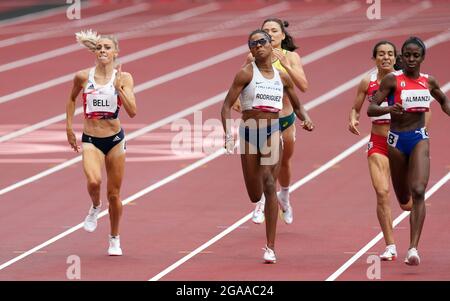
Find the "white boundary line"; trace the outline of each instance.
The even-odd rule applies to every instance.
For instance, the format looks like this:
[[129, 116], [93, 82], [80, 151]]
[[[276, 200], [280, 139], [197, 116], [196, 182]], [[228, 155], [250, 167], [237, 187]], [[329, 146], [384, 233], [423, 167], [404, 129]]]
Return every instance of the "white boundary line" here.
[[94, 16], [70, 22], [56, 28], [54, 28], [44, 32], [38, 32], [30, 33], [2, 40], [0, 40], [0, 48], [2, 48], [22, 43], [49, 37], [56, 33], [80, 26], [86, 26], [94, 24], [112, 20], [112, 19], [134, 14], [147, 10], [151, 5], [147, 3], [141, 3], [136, 5], [124, 8], [122, 8]]
[[[205, 108], [224, 99], [227, 91], [225, 91], [188, 109], [172, 115], [139, 130], [137, 130], [126, 136], [127, 141], [157, 128], [163, 125], [165, 125], [178, 119], [193, 113], [193, 109], [198, 110]], [[0, 190], [0, 195], [2, 195], [56, 172], [81, 161], [81, 154], [75, 158], [57, 165], [33, 176], [6, 187]], [[334, 89], [312, 100], [304, 105], [305, 109], [309, 110], [329, 100], [334, 98], [338, 95], [357, 85], [360, 80], [367, 72], [364, 72]], [[65, 118], [65, 114], [63, 114], [55, 117]], [[82, 109], [78, 108], [77, 110], [81, 111]]]
[[[157, 281], [177, 268], [187, 261], [227, 235], [249, 220], [252, 216], [252, 212], [251, 212], [245, 216], [232, 225], [196, 249], [156, 275], [149, 279], [149, 281]], [[367, 136], [362, 139], [329, 161], [324, 164], [319, 168], [310, 173], [306, 176], [292, 185], [289, 192], [291, 192], [297, 189], [321, 174], [336, 164], [344, 159], [363, 146], [366, 145], [369, 140], [369, 136]]]
[[[379, 241], [383, 238], [383, 234], [384, 233], [380, 232], [368, 243], [354, 255], [346, 262], [336, 271], [324, 281], [334, 281], [343, 273], [355, 262], [369, 250]], [[425, 197], [425, 201], [430, 197], [450, 179], [450, 172], [449, 172], [442, 178], [426, 192]], [[408, 216], [410, 215], [410, 211], [405, 211], [396, 218], [393, 222], [393, 226], [394, 228]]]
[[[224, 149], [221, 149], [210, 155], [197, 161], [165, 178], [150, 186], [134, 194], [121, 202], [125, 205], [142, 196], [192, 171], [201, 166], [214, 159], [218, 157], [224, 153]], [[20, 260], [53, 243], [78, 230], [83, 227], [83, 222], [59, 234], [39, 245], [4, 263], [0, 265], [0, 271]], [[108, 214], [108, 209], [104, 209], [98, 216], [99, 219], [104, 216]]]
[[[13, 18], [0, 21], [0, 27], [7, 26], [14, 26], [22, 23], [29, 22], [48, 17], [61, 13], [65, 12], [69, 6], [61, 6], [55, 8], [28, 14], [26, 15], [20, 16]], [[101, 4], [98, 2], [91, 1], [87, 2], [81, 2], [81, 7], [82, 9], [94, 7]]]
[[[79, 162], [82, 156], [78, 156], [35, 175], [15, 183], [0, 190], [0, 196], [42, 178], [54, 173], [67, 167]], [[374, 69], [370, 69], [370, 70], [359, 75], [330, 91], [305, 104], [305, 109], [309, 110], [331, 99], [357, 85], [361, 77]], [[164, 119], [168, 123], [162, 123], [163, 125], [181, 118], [186, 115], [179, 114], [183, 112], [192, 112], [186, 114], [188, 115], [193, 113], [192, 108], [197, 108], [202, 107], [202, 104], [207, 103], [212, 99], [216, 99], [216, 101], [220, 101], [220, 97], [226, 95], [226, 91], [221, 93], [192, 107], [177, 114], [172, 115], [161, 120], [142, 129], [136, 131], [127, 136], [127, 140], [130, 140], [138, 136], [155, 129], [155, 125], [161, 124]], [[433, 47], [439, 43], [434, 41], [442, 41], [441, 37], [442, 33], [436, 36], [431, 38], [426, 41], [427, 47]], [[148, 87], [153, 86], [149, 82], [142, 84]], [[61, 114], [55, 118], [65, 118], [65, 114]], [[81, 107], [76, 110], [81, 113]], [[44, 125], [46, 121], [40, 123], [40, 125]], [[21, 135], [25, 133], [25, 131], [21, 131]], [[160, 81], [156, 80], [152, 83]], [[0, 142], [2, 142], [1, 137], [0, 138]], [[31, 131], [30, 127], [27, 128]]]
[[[0, 136], [0, 143], [7, 141], [55, 123], [65, 120], [65, 113], [61, 114], [35, 124], [7, 134]], [[187, 74], [188, 69], [184, 69], [184, 72], [180, 70], [167, 74], [163, 76], [146, 82], [136, 87], [136, 91], [141, 91], [155, 86], [155, 85], [163, 83], [167, 80], [173, 79]], [[430, 48], [440, 43], [448, 41], [450, 38], [450, 31], [446, 31], [425, 41], [428, 48]], [[303, 59], [305, 65], [320, 58], [320, 55], [324, 55], [330, 51], [323, 51], [319, 56], [314, 51], [314, 57], [305, 56]], [[333, 90], [326, 95], [322, 95], [322, 99], [316, 99], [315, 101], [319, 102], [330, 97], [333, 97], [333, 93], [337, 92]], [[347, 83], [350, 88], [358, 83], [359, 77], [355, 77], [352, 81]], [[75, 110], [75, 115], [82, 114], [82, 108], [80, 107]], [[201, 62], [190, 66], [191, 67], [193, 66], [197, 68], [201, 67]], [[366, 72], [370, 72], [372, 69]], [[206, 60], [202, 62], [208, 61]]]
[[[222, 155], [225, 154], [224, 149], [220, 149], [215, 152], [202, 159], [197, 161], [183, 169], [144, 189], [134, 194], [123, 201], [122, 202], [124, 205], [160, 187], [185, 174]], [[54, 237], [20, 255], [0, 265], [0, 270], [5, 268], [47, 246], [68, 235], [83, 227], [83, 222], [77, 225]], [[366, 137], [318, 169], [303, 179], [310, 177], [306, 182], [322, 173], [341, 160], [349, 155], [357, 149], [368, 142], [369, 136]], [[184, 257], [187, 259], [180, 263], [175, 267], [165, 273], [166, 274], [180, 265], [190, 258], [196, 255], [197, 253], [193, 254], [191, 253]], [[219, 237], [213, 238], [214, 242], [232, 231], [231, 229], [227, 229], [221, 233], [226, 233]], [[251, 218], [251, 213], [239, 221], [244, 222]], [[105, 210], [100, 213], [98, 219], [104, 216], [109, 212]], [[296, 183], [291, 186], [296, 189], [305, 183], [297, 184]], [[81, 160], [81, 155], [71, 160], [72, 161], [77, 160], [73, 164]], [[220, 101], [225, 95], [221, 94], [216, 97], [220, 96]], [[211, 244], [206, 245], [203, 245], [205, 248]], [[239, 223], [233, 230], [238, 227]], [[142, 131], [143, 129], [137, 130]]]
[[[190, 43], [201, 40], [209, 36], [213, 37], [215, 33], [210, 30], [229, 29], [240, 25], [249, 20], [243, 18], [256, 18], [285, 10], [290, 6], [285, 2], [281, 2], [281, 3], [267, 7], [243, 16], [235, 21], [235, 19], [216, 26], [205, 32], [194, 34], [181, 38], [170, 41], [144, 49], [120, 58], [118, 59], [122, 64], [137, 60], [164, 51]], [[74, 73], [70, 73], [63, 76], [58, 77], [20, 90], [6, 95], [0, 96], [0, 104], [40, 91], [46, 89], [50, 88], [69, 81], [73, 80]], [[234, 51], [232, 49], [227, 51]]]
[[[366, 144], [370, 136], [367, 136], [342, 153], [325, 164], [320, 168], [311, 173], [306, 177], [297, 182], [292, 185], [292, 191], [303, 185], [313, 178], [317, 176], [348, 156], [359, 148]], [[137, 193], [122, 202], [129, 200], [129, 202], [171, 181], [166, 179], [176, 176], [173, 179], [185, 174], [201, 165], [218, 157], [224, 153], [223, 148], [214, 153], [198, 161], [168, 177], [149, 187]], [[0, 270], [1, 270], [25, 257], [30, 255], [40, 249], [81, 228], [82, 222], [76, 226], [66, 231], [36, 247], [5, 263], [0, 266]], [[129, 136], [135, 135], [131, 139], [143, 134], [138, 134], [135, 132], [146, 132], [144, 128], [130, 134]], [[313, 104], [307, 107], [310, 109], [324, 102], [325, 101], [319, 101], [315, 102], [311, 101]], [[107, 209], [98, 216], [100, 217], [107, 214]], [[221, 96], [219, 100], [223, 98], [225, 94], [221, 93], [215, 97]], [[248, 220], [251, 216], [251, 213], [243, 218]], [[228, 231], [228, 229], [221, 233], [228, 232], [224, 236], [232, 231]], [[81, 155], [71, 160], [80, 159]], [[157, 280], [156, 276], [149, 280]], [[190, 258], [192, 253], [186, 256]], [[304, 105], [306, 108], [309, 103]], [[165, 183], [160, 185], [157, 183]], [[155, 187], [152, 190], [150, 187]], [[198, 108], [194, 109], [198, 111]], [[140, 195], [135, 198], [136, 195]], [[214, 242], [220, 239], [220, 238], [214, 241]], [[184, 111], [191, 110], [188, 109]], [[191, 256], [192, 258], [195, 254]], [[178, 266], [182, 264], [181, 262]], [[161, 275], [158, 279], [162, 277]], [[68, 161], [64, 163], [70, 162]]]
[[[190, 73], [190, 68], [193, 68], [191, 72], [197, 71], [209, 66], [201, 66], [206, 63], [214, 63], [216, 59], [227, 53], [232, 57], [233, 54], [239, 55], [247, 51], [247, 46], [242, 46], [223, 53], [219, 55], [172, 72], [143, 83], [135, 87], [135, 92], [137, 93], [165, 82]], [[43, 121], [10, 133], [0, 136], [0, 143], [10, 140], [57, 122], [65, 120], [65, 113], [63, 113]], [[184, 39], [175, 42], [175, 40], [167, 43], [167, 47], [170, 43], [172, 48], [183, 45], [192, 41]], [[135, 59], [141, 58], [143, 54], [140, 51], [131, 58], [127, 58], [123, 61], [131, 61]], [[75, 116], [82, 113], [82, 107], [78, 107], [75, 112]], [[308, 65], [308, 55], [304, 57], [305, 62], [303, 64]], [[199, 35], [192, 35], [193, 42]], [[346, 10], [341, 10], [338, 12], [349, 12]], [[159, 49], [155, 49], [155, 52], [163, 51]], [[319, 20], [329, 20], [324, 17]], [[309, 21], [305, 21], [304, 24], [310, 24]], [[205, 33], [204, 35], [210, 36], [210, 33]], [[319, 23], [316, 19], [314, 23], [315, 24]], [[146, 55], [148, 55], [147, 50], [144, 50]], [[349, 8], [353, 6], [345, 6]], [[318, 20], [320, 16], [316, 17]], [[69, 76], [72, 78], [73, 74]], [[2, 102], [0, 96], [0, 103]], [[215, 62], [221, 62], [220, 60]]]
[[[253, 213], [251, 212], [223, 231], [196, 249], [156, 275], [149, 279], [149, 281], [157, 281], [177, 268], [187, 261], [227, 235], [239, 227], [250, 219]], [[348, 148], [337, 156], [327, 162], [303, 178], [291, 185], [289, 192], [293, 192], [294, 191], [346, 158], [357, 150], [364, 146], [368, 143], [370, 136], [368, 135]], [[383, 237], [381, 231], [377, 237], [356, 254], [340, 269], [326, 280], [333, 280], [336, 278], [355, 261], [375, 244], [379, 240]], [[450, 172], [430, 189], [426, 194], [425, 199], [427, 199], [450, 179]], [[394, 221], [394, 228], [404, 218], [409, 215], [409, 212], [404, 212], [401, 216]], [[446, 93], [450, 88], [450, 81], [441, 89]], [[309, 109], [310, 109], [322, 102], [316, 102], [315, 105], [311, 105]], [[310, 101], [307, 105], [311, 103]]]
[[[166, 178], [134, 194], [123, 201], [124, 205], [180, 177], [210, 161], [224, 154], [224, 148], [219, 150], [177, 172]], [[358, 149], [367, 144], [370, 135], [368, 135], [337, 156], [292, 185], [290, 191], [294, 191], [347, 157]], [[251, 212], [233, 225], [225, 230], [203, 245], [181, 259], [149, 280], [153, 281], [158, 280], [169, 273], [188, 260], [228, 234], [251, 218]], [[83, 222], [33, 248], [22, 254], [0, 265], [1, 270], [47, 246], [82, 228]], [[322, 103], [323, 102], [311, 102], [314, 103], [308, 107], [310, 109]], [[195, 108], [187, 109], [186, 111], [191, 110], [196, 111], [203, 105], [207, 105], [204, 103]], [[99, 214], [99, 219], [107, 214], [106, 209]], [[226, 95], [223, 93], [216, 96], [219, 101]], [[134, 132], [136, 136], [140, 135], [144, 128]], [[210, 102], [218, 102], [212, 98]], [[153, 125], [154, 128], [161, 126]]]
[[[354, 255], [337, 270], [325, 280], [327, 281], [334, 281], [342, 274], [355, 262], [369, 250], [379, 241], [383, 238], [383, 233], [379, 232], [375, 237]], [[428, 190], [425, 195], [425, 201], [433, 194], [450, 179], [450, 171], [439, 181]], [[404, 219], [409, 216], [410, 212], [405, 211], [397, 217], [393, 222], [393, 229]], [[450, 89], [450, 82], [446, 83], [441, 89], [446, 94]]]
[[[227, 92], [225, 91], [205, 101], [183, 111], [168, 117], [148, 126], [135, 131], [127, 136], [127, 140], [132, 139], [152, 130], [197, 111], [223, 100], [225, 97]], [[4, 189], [0, 190], [0, 195], [1, 195], [32, 182], [81, 161], [81, 155], [67, 161], [41, 173], [10, 186]], [[39, 245], [1, 265], [0, 266], [0, 270], [26, 257], [48, 245], [66, 236], [82, 227], [82, 222], [68, 230]], [[203, 162], [202, 164], [216, 158], [225, 153], [222, 148], [214, 153], [186, 167], [188, 169], [192, 166], [197, 166], [198, 162]], [[322, 96], [303, 105], [307, 111], [325, 102]], [[128, 200], [136, 200], [135, 195], [139, 195], [139, 197], [153, 190], [149, 190], [151, 186], [142, 190], [123, 201], [124, 202]], [[369, 135], [356, 144], [356, 145], [367, 143]], [[341, 93], [346, 90], [337, 88], [333, 90], [337, 93]], [[322, 169], [318, 168], [315, 172], [320, 171], [317, 175], [329, 168]], [[156, 185], [161, 182], [168, 183], [166, 178], [153, 185]], [[345, 83], [339, 87], [346, 86], [346, 83]], [[228, 233], [232, 231], [224, 230]], [[296, 187], [297, 183], [292, 186]], [[334, 94], [335, 98], [338, 94]], [[250, 218], [249, 216], [243, 218]], [[330, 95], [328, 92], [326, 95]], [[315, 100], [320, 99], [320, 101]]]
[[[147, 33], [152, 29], [175, 22], [177, 22], [206, 13], [214, 11], [220, 8], [219, 4], [213, 3], [175, 13], [171, 15], [162, 17], [143, 24], [126, 32], [120, 33], [116, 35], [119, 40], [125, 39], [134, 34], [133, 30], [144, 29]], [[49, 59], [76, 51], [83, 50], [81, 46], [76, 43], [67, 46], [48, 51], [4, 64], [0, 66], [0, 72], [2, 72]]]
[[[215, 96], [177, 113], [169, 116], [147, 126], [131, 133], [126, 136], [126, 140], [128, 141], [146, 133], [155, 129], [161, 127], [174, 121], [189, 115], [197, 111], [207, 107], [218, 102], [222, 101], [225, 97], [226, 93], [221, 93]], [[16, 183], [0, 190], [0, 195], [3, 195], [9, 192], [47, 176], [66, 168], [81, 161], [83, 155], [78, 155], [78, 156], [55, 166], [51, 168]]]
[[340, 40], [312, 53], [309, 58], [308, 62], [312, 62], [316, 60], [325, 54], [327, 55], [333, 52], [333, 49], [337, 49], [339, 50], [353, 45], [360, 42], [368, 40], [372, 38], [381, 31], [383, 31], [392, 27], [403, 21], [408, 19], [424, 10], [431, 8], [432, 6], [431, 2], [427, 1], [424, 1], [404, 11], [400, 14], [391, 17], [384, 22], [371, 27], [364, 31], [347, 38]]
[[[61, 121], [65, 120], [65, 113], [61, 114], [40, 122], [13, 132], [0, 136], [0, 143], [13, 139], [36, 130]], [[186, 75], [189, 67], [184, 67], [184, 71], [179, 70], [146, 82], [140, 85], [136, 86], [136, 93], [155, 86], [155, 85], [164, 83], [165, 81], [173, 79], [183, 75]], [[336, 88], [338, 91], [333, 90], [313, 101], [319, 102], [324, 101], [331, 97], [341, 89], [347, 89], [351, 88], [357, 84], [360, 78], [360, 75], [357, 76], [343, 86]], [[448, 41], [450, 38], [450, 31], [447, 30], [425, 41], [427, 47], [430, 48], [438, 44]], [[304, 58], [304, 66], [320, 57], [314, 56], [316, 57], [310, 59], [308, 54]], [[82, 113], [82, 107], [78, 107], [75, 112], [75, 116]], [[201, 67], [201, 62], [190, 66], [197, 66], [197, 68]], [[370, 73], [373, 69], [366, 71], [366, 73]], [[322, 56], [327, 52], [322, 52]], [[202, 62], [208, 61], [206, 60]]]

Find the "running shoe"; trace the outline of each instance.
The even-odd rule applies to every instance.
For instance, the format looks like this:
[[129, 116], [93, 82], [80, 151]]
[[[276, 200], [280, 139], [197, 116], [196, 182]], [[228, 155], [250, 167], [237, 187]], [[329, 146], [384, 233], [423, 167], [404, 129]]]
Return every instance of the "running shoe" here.
[[255, 224], [259, 224], [263, 223], [265, 219], [264, 210], [265, 203], [261, 201], [260, 201], [256, 203], [256, 206], [253, 212], [252, 220]]
[[397, 256], [396, 247], [397, 246], [393, 245], [394, 244], [386, 246], [385, 250], [380, 256], [381, 260], [386, 261], [391, 261], [395, 260]]
[[281, 196], [281, 192], [277, 192], [277, 197], [281, 211], [280, 209], [280, 216], [283, 221], [287, 224], [292, 224], [293, 220], [293, 210], [288, 198], [287, 199], [283, 199]]
[[92, 204], [90, 208], [88, 214], [85, 219], [84, 222], [84, 229], [88, 232], [92, 232], [96, 229], [97, 225], [97, 221], [98, 215], [101, 211], [101, 204], [96, 208], [94, 208]]
[[111, 256], [121, 256], [122, 254], [122, 250], [120, 246], [120, 240], [119, 236], [114, 237], [110, 235], [109, 238], [109, 243], [108, 254]]
[[274, 251], [271, 249], [266, 245], [263, 249], [265, 251], [263, 256], [265, 263], [276, 263], [276, 257]]
[[420, 264], [420, 258], [418, 252], [419, 251], [415, 248], [412, 248], [408, 250], [407, 255], [404, 262], [408, 265], [414, 266]]

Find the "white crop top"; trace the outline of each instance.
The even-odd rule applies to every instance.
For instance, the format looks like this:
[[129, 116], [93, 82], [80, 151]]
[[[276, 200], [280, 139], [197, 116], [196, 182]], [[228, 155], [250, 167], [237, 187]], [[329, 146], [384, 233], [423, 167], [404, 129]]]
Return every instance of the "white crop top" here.
[[83, 92], [83, 106], [85, 118], [90, 119], [117, 119], [122, 102], [114, 86], [115, 77], [117, 70], [114, 70], [110, 80], [107, 84], [103, 85], [97, 84], [94, 79], [95, 71], [95, 67], [90, 70], [87, 84]]
[[272, 79], [268, 79], [263, 76], [254, 62], [252, 62], [253, 72], [253, 76], [252, 80], [242, 91], [240, 95], [241, 107], [242, 111], [254, 109], [271, 112], [277, 112], [281, 110], [283, 105], [282, 98], [283, 100], [283, 85], [278, 70], [272, 66], [274, 72], [274, 76]]

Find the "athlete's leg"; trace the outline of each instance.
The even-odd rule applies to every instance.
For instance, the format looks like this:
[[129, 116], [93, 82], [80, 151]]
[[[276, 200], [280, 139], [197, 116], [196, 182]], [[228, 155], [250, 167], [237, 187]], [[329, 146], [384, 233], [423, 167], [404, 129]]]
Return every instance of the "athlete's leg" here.
[[377, 199], [377, 215], [384, 237], [386, 245], [394, 244], [391, 209], [390, 205], [389, 194], [390, 171], [389, 168], [389, 160], [385, 155], [374, 153], [368, 157], [369, 170], [373, 186], [375, 190]]
[[84, 172], [86, 176], [87, 182], [87, 189], [92, 201], [94, 207], [100, 206], [100, 190], [102, 179], [102, 168], [104, 164], [104, 154], [97, 148], [91, 143], [83, 143], [83, 152], [82, 150], [83, 166]]
[[263, 190], [261, 174], [259, 162], [259, 154], [249, 154], [243, 153], [245, 154], [241, 154], [241, 160], [242, 170], [247, 191], [251, 202], [255, 203], [260, 200], [263, 193]]
[[107, 175], [107, 196], [109, 204], [109, 212], [111, 228], [111, 235], [115, 236], [119, 235], [119, 226], [120, 220], [122, 213], [122, 204], [120, 196], [120, 191], [123, 177], [124, 173], [125, 161], [125, 152], [124, 145], [125, 141], [124, 140], [113, 147], [108, 153], [105, 159]]
[[393, 186], [397, 199], [401, 206], [409, 205], [407, 204], [411, 201], [411, 196], [408, 179], [408, 158], [400, 151], [396, 148], [389, 146], [388, 147], [389, 161], [391, 177], [392, 182]]
[[280, 131], [272, 134], [268, 140], [267, 148], [263, 147], [261, 158], [261, 171], [264, 195], [266, 199], [265, 206], [266, 230], [267, 246], [274, 251], [275, 244], [277, 220], [278, 216], [278, 202], [276, 192], [276, 184], [277, 178], [280, 168], [282, 157], [280, 138]]
[[427, 139], [422, 140], [415, 146], [410, 155], [409, 162], [409, 166], [410, 166], [408, 175], [410, 180], [410, 186], [413, 202], [413, 206], [411, 211], [410, 220], [411, 230], [410, 228], [411, 235], [410, 248], [417, 248], [422, 230], [426, 214], [425, 199], [425, 191], [428, 183], [430, 167], [429, 154], [429, 140]]
[[281, 165], [279, 174], [278, 181], [282, 187], [289, 187], [291, 182], [291, 159], [293, 155], [294, 151], [295, 141], [295, 133], [296, 129], [294, 124], [290, 126], [290, 127], [283, 131], [282, 135], [283, 139], [283, 145]]

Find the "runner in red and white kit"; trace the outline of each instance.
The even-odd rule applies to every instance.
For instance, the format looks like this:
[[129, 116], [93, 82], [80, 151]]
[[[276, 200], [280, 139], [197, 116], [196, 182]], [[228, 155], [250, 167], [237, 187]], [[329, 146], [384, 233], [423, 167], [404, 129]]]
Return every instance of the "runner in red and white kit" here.
[[[439, 102], [443, 111], [450, 116], [450, 102], [433, 77], [420, 73], [421, 64], [425, 59], [426, 47], [422, 40], [416, 37], [412, 37], [404, 42], [402, 49], [403, 69], [385, 76], [368, 109], [368, 116], [380, 116], [390, 112], [391, 116], [390, 128], [387, 139], [389, 159], [392, 181], [397, 198], [400, 204], [409, 204], [411, 196], [413, 204], [410, 217], [410, 245], [404, 262], [409, 265], [420, 265], [420, 258], [417, 249], [426, 214], [425, 199], [425, 192], [429, 177], [430, 166], [429, 151], [429, 141], [426, 126], [425, 112], [429, 110], [430, 103], [433, 96]], [[387, 97], [389, 106], [385, 107], [380, 105]]]
[[67, 119], [66, 128], [68, 142], [75, 151], [79, 152], [80, 148], [77, 143], [72, 123], [75, 110], [75, 103], [79, 94], [83, 89], [84, 122], [82, 140], [83, 167], [87, 180], [87, 188], [92, 201], [92, 205], [84, 222], [84, 229], [89, 232], [93, 232], [97, 226], [97, 217], [101, 210], [100, 189], [102, 178], [102, 167], [106, 165], [107, 183], [107, 195], [111, 228], [109, 239], [108, 255], [122, 256], [122, 250], [120, 246], [119, 229], [119, 224], [122, 213], [122, 205], [120, 197], [120, 190], [124, 172], [125, 160], [125, 136], [118, 117], [122, 104], [130, 117], [134, 117], [136, 113], [136, 105], [133, 90], [133, 79], [131, 74], [121, 71], [120, 65], [115, 69], [115, 60], [119, 51], [117, 39], [113, 36], [101, 36], [90, 30], [77, 33], [77, 41], [95, 54], [97, 66], [77, 72], [74, 79], [73, 86], [66, 108]]
[[[379, 256], [383, 260], [395, 260], [397, 255], [396, 247], [393, 234], [392, 218], [389, 195], [390, 173], [386, 138], [389, 130], [390, 118], [390, 114], [384, 114], [384, 115], [371, 118], [372, 123], [371, 134], [367, 152], [370, 175], [377, 199], [377, 217], [383, 233], [386, 246], [385, 251]], [[384, 76], [394, 71], [394, 66], [397, 54], [395, 45], [388, 41], [381, 41], [374, 45], [372, 59], [374, 60], [377, 70], [369, 74], [363, 78], [359, 85], [357, 93], [349, 118], [349, 129], [353, 134], [360, 135], [358, 128], [361, 108], [366, 100], [370, 102], [373, 96], [379, 88], [379, 84]], [[401, 208], [405, 210], [410, 210], [412, 203], [410, 202]], [[382, 102], [382, 106], [387, 106], [387, 101]]]

